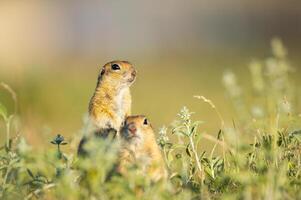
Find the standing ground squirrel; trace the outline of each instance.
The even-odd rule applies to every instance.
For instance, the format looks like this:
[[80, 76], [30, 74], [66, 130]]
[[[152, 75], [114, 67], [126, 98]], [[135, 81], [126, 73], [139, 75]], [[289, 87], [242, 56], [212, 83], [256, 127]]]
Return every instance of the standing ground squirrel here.
[[[94, 93], [90, 101], [89, 106], [89, 124], [92, 128], [93, 131], [97, 136], [106, 137], [111, 133], [117, 134], [120, 129], [122, 123], [126, 117], [130, 115], [131, 111], [131, 100], [130, 87], [135, 80], [136, 76], [136, 71], [132, 65], [132, 64], [126, 61], [113, 61], [104, 65], [99, 74], [96, 88]], [[78, 150], [79, 154], [84, 153], [83, 146], [86, 141], [86, 135], [81, 141]]]
[[118, 169], [121, 174], [126, 175], [126, 171], [129, 166], [136, 164], [141, 168], [141, 172], [149, 176], [152, 180], [157, 181], [161, 179], [165, 179], [167, 176], [167, 172], [163, 158], [159, 147], [156, 142], [155, 134], [151, 125], [148, 120], [145, 116], [140, 115], [138, 116], [132, 116], [128, 117], [124, 123], [124, 125], [121, 129], [120, 133], [123, 143], [120, 155], [120, 160]]

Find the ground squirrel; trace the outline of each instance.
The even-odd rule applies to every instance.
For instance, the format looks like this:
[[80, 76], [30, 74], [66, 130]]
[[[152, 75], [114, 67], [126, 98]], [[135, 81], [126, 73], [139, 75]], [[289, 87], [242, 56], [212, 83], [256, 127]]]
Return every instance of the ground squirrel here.
[[148, 120], [145, 116], [140, 115], [138, 116], [131, 116], [126, 119], [120, 133], [123, 144], [122, 145], [120, 155], [120, 160], [118, 170], [122, 175], [126, 175], [126, 170], [129, 166], [133, 164], [137, 164], [141, 169], [141, 173], [148, 175], [152, 180], [156, 181], [167, 178], [167, 172], [163, 158], [159, 147], [156, 142], [155, 134], [151, 125]]
[[[95, 91], [90, 101], [89, 106], [89, 124], [92, 130], [88, 132], [94, 132], [97, 136], [106, 137], [112, 132], [116, 134], [120, 129], [122, 122], [125, 120], [126, 116], [129, 116], [131, 112], [131, 100], [130, 87], [135, 80], [136, 76], [136, 71], [132, 65], [132, 64], [126, 61], [113, 61], [104, 65], [99, 74], [97, 83]], [[86, 142], [88, 136], [84, 136], [80, 143], [78, 150], [79, 153], [83, 153], [83, 146]]]

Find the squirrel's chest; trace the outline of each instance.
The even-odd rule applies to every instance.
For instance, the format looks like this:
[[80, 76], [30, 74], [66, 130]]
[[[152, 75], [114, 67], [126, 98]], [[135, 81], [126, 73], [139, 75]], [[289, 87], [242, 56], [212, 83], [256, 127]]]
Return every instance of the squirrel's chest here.
[[126, 113], [126, 110], [128, 106], [127, 104], [128, 104], [126, 97], [126, 93], [127, 91], [125, 90], [123, 90], [117, 95], [115, 105], [115, 110], [116, 114], [122, 118], [122, 121]]
[[114, 107], [114, 111], [116, 123], [120, 125], [124, 120], [126, 113], [127, 107], [128, 107], [126, 99], [126, 95], [125, 91], [122, 91], [117, 95], [116, 100]]
[[131, 149], [131, 152], [132, 162], [134, 162], [138, 163], [142, 170], [142, 171], [146, 171], [149, 167], [153, 161], [153, 159], [151, 155], [147, 153], [144, 149], [138, 148], [133, 148], [135, 149]]
[[106, 128], [113, 128], [117, 130], [119, 129], [121, 125], [124, 120], [126, 113], [129, 108], [129, 103], [127, 99], [127, 95], [128, 95], [126, 90], [122, 90], [110, 102], [105, 103], [105, 106], [102, 102], [104, 101], [100, 101], [99, 105], [94, 106], [94, 110], [93, 115], [94, 121], [97, 127]]

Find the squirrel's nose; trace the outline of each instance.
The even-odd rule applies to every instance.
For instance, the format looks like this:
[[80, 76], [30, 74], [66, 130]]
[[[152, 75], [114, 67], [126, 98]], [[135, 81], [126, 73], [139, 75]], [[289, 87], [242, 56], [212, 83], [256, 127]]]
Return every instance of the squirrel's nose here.
[[132, 71], [132, 76], [135, 77], [136, 77], [137, 71], [135, 70]]
[[128, 126], [128, 130], [133, 134], [135, 135], [137, 131], [137, 129], [135, 125], [133, 124], [129, 124]]

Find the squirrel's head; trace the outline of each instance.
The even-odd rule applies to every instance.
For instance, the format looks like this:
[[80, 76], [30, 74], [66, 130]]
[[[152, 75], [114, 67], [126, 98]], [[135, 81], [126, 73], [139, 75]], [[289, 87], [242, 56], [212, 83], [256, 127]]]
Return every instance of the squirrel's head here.
[[131, 116], [127, 117], [120, 131], [121, 137], [131, 144], [142, 145], [142, 144], [151, 142], [156, 139], [155, 138], [154, 132], [152, 127], [149, 121], [145, 116], [141, 115], [137, 116]]
[[107, 82], [111, 85], [115, 87], [121, 86], [129, 86], [135, 81], [136, 75], [136, 71], [132, 64], [127, 61], [113, 61], [104, 65], [101, 70], [98, 79], [99, 80]]

